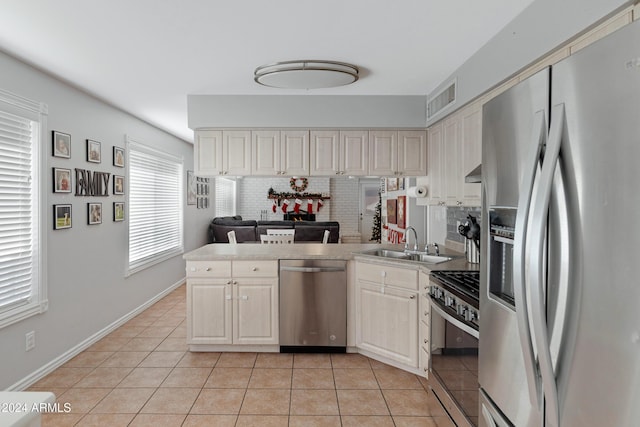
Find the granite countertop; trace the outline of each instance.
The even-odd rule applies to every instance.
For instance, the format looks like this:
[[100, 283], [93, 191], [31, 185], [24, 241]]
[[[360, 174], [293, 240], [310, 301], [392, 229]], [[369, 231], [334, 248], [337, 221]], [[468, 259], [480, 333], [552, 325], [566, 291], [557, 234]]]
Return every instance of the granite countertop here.
[[374, 261], [378, 264], [407, 267], [416, 269], [423, 268], [430, 270], [479, 270], [479, 264], [467, 263], [464, 254], [443, 247], [440, 254], [454, 257], [451, 261], [433, 264], [416, 261], [386, 258], [360, 252], [378, 249], [405, 250], [403, 245], [373, 243], [369, 244], [331, 244], [311, 243], [287, 244], [279, 245], [255, 243], [244, 243], [242, 244], [210, 244], [184, 254], [183, 258], [188, 261], [229, 260], [249, 260], [254, 259], [269, 260], [292, 259], [335, 259], [342, 260], [359, 259], [365, 261]]

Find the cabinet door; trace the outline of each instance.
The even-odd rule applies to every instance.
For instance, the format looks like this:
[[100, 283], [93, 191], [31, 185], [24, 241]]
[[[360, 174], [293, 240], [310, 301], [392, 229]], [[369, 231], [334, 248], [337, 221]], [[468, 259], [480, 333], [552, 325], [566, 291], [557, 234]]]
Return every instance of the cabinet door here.
[[381, 131], [371, 131], [369, 135], [370, 143], [370, 157], [369, 170], [371, 175], [392, 176], [396, 175], [397, 171], [397, 154], [398, 150], [397, 145], [397, 131]]
[[428, 129], [428, 172], [427, 174], [429, 183], [427, 196], [429, 205], [439, 205], [444, 203], [444, 173], [442, 164], [444, 155], [443, 148], [443, 127], [442, 122], [434, 125]]
[[481, 187], [480, 183], [466, 183], [464, 180], [466, 176], [481, 163], [482, 151], [482, 111], [479, 104], [474, 104], [463, 110], [461, 115], [462, 125], [462, 132], [460, 158], [460, 181], [461, 195], [463, 204], [467, 206], [481, 206]]
[[358, 281], [358, 295], [359, 333], [358, 347], [399, 362], [409, 367], [418, 368], [418, 320], [417, 316], [418, 300], [416, 292], [408, 292]]
[[453, 117], [446, 119], [443, 124], [444, 138], [443, 137], [444, 157], [443, 165], [444, 179], [445, 203], [450, 206], [462, 205], [460, 194], [461, 192], [459, 182], [459, 164], [461, 133], [461, 122], [459, 114], [455, 114]]
[[409, 176], [422, 176], [426, 175], [427, 169], [427, 152], [426, 131], [398, 131], [398, 171], [400, 175]]
[[345, 175], [360, 176], [368, 175], [369, 167], [369, 132], [365, 130], [360, 131], [340, 131], [340, 172]]
[[309, 175], [310, 169], [309, 142], [309, 131], [297, 131], [289, 130], [281, 132], [281, 157], [280, 161], [281, 167], [281, 173], [284, 175], [300, 175], [304, 176]]
[[310, 131], [310, 175], [332, 175], [339, 174], [340, 170], [339, 157], [340, 146], [339, 131]]
[[222, 131], [211, 131], [203, 130], [196, 133], [194, 148], [194, 169], [196, 175], [218, 175], [222, 173], [223, 167], [223, 158], [222, 154], [223, 144], [223, 140]]
[[252, 131], [252, 175], [281, 175], [281, 156], [280, 131], [265, 130], [263, 131]]
[[251, 131], [223, 131], [224, 142], [223, 149], [223, 174], [236, 175], [251, 175]]
[[232, 344], [232, 294], [230, 280], [216, 280], [190, 279], [187, 285], [187, 344]]
[[233, 302], [233, 344], [270, 344], [277, 345], [279, 341], [278, 324], [278, 279], [235, 279]]

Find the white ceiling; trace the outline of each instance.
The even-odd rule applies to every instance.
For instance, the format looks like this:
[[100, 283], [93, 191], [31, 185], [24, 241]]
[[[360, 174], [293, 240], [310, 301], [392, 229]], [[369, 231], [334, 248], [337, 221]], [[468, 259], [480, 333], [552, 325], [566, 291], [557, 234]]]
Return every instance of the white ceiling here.
[[[187, 128], [187, 94], [234, 95], [286, 94], [359, 95], [426, 95], [534, 0], [287, 0], [102, 0], [3, 0], [0, 4], [0, 49], [67, 81], [84, 90], [187, 141], [193, 141], [193, 132]], [[258, 65], [294, 59], [319, 59], [349, 62], [361, 67], [361, 79], [353, 85], [333, 89], [287, 90], [263, 87], [253, 82], [253, 71]]]

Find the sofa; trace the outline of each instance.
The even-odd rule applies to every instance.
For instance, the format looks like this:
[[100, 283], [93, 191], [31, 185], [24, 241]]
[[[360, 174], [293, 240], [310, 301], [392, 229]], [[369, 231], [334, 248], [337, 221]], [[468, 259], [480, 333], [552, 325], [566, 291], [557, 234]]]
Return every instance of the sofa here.
[[334, 221], [319, 222], [313, 221], [265, 221], [243, 220], [241, 216], [233, 216], [231, 217], [217, 217], [212, 220], [209, 226], [208, 233], [208, 243], [228, 243], [228, 238], [227, 233], [230, 231], [235, 231], [237, 243], [253, 243], [260, 242], [260, 235], [267, 234], [267, 229], [295, 229], [294, 242], [322, 242], [325, 229], [330, 231], [328, 243], [339, 243], [339, 223]]

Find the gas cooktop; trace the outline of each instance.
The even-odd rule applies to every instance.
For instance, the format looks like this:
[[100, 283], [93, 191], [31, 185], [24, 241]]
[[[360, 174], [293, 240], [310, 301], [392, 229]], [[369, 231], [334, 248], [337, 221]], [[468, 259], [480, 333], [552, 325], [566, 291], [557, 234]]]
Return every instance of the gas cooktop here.
[[431, 279], [445, 287], [460, 292], [477, 304], [479, 299], [480, 272], [471, 270], [437, 270], [431, 272]]

